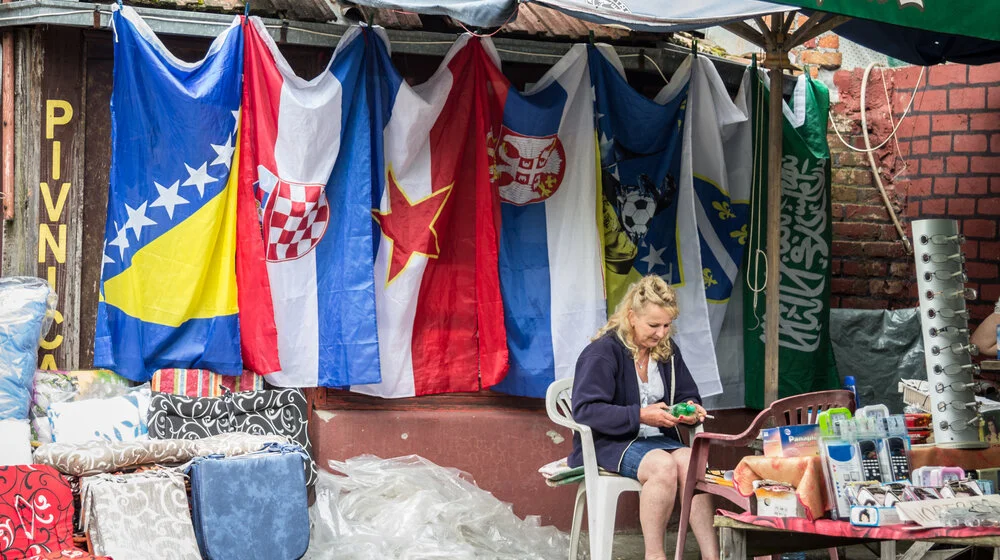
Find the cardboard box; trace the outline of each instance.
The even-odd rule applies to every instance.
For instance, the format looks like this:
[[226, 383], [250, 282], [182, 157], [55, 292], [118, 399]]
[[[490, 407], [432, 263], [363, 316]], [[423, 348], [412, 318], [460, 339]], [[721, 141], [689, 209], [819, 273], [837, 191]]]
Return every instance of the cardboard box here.
[[851, 524], [856, 526], [875, 527], [898, 524], [904, 523], [903, 522], [896, 508], [892, 507], [862, 506], [852, 506], [850, 514], [850, 520]]
[[790, 485], [778, 484], [768, 481], [755, 481], [754, 486], [757, 508], [757, 515], [762, 516], [787, 517], [805, 517], [805, 511], [794, 490]]
[[786, 426], [775, 428], [766, 428], [761, 431], [764, 455], [771, 457], [802, 457], [819, 455], [820, 451], [819, 446], [820, 433], [819, 426], [815, 424], [804, 425]]

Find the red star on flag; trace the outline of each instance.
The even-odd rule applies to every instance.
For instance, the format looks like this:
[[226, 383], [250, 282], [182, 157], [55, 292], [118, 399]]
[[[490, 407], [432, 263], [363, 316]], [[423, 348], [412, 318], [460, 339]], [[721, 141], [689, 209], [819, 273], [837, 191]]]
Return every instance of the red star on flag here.
[[390, 168], [387, 173], [387, 185], [389, 192], [389, 209], [386, 213], [378, 209], [372, 209], [373, 218], [379, 223], [383, 235], [392, 242], [386, 285], [392, 282], [406, 267], [415, 253], [430, 258], [437, 258], [440, 253], [438, 234], [434, 227], [450, 195], [453, 184], [449, 185], [419, 200], [412, 201], [402, 189]]

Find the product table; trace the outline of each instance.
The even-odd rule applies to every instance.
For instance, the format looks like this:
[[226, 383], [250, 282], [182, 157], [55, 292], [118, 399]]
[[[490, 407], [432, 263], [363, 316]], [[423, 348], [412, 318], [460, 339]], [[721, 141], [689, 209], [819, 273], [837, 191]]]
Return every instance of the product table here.
[[[820, 517], [832, 507], [826, 489], [822, 463], [820, 456], [783, 458], [758, 456], [749, 456], [743, 458], [734, 470], [734, 486], [745, 497], [753, 494], [753, 481], [762, 479], [782, 481], [793, 485], [800, 501], [810, 517]], [[941, 448], [934, 446], [917, 446], [911, 450], [911, 469], [926, 466], [946, 466], [957, 465], [969, 470], [1000, 466], [1000, 446], [977, 450]]]
[[881, 559], [891, 560], [895, 558], [896, 541], [915, 541], [902, 560], [914, 560], [920, 558], [936, 543], [994, 548], [993, 560], [1000, 560], [1000, 529], [945, 528], [912, 530], [904, 529], [900, 526], [878, 527], [854, 527], [849, 522], [824, 519], [812, 521], [801, 518], [782, 518], [754, 516], [748, 513], [738, 514], [720, 510], [715, 517], [715, 527], [719, 530], [722, 560], [741, 560], [758, 556], [877, 542], [881, 542]]

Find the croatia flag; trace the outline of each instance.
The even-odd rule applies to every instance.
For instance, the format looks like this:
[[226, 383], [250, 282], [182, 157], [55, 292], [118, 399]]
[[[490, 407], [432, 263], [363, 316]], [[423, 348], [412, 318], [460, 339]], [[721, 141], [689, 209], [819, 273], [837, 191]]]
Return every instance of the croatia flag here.
[[309, 82], [295, 75], [259, 18], [250, 18], [246, 38], [240, 171], [240, 226], [257, 230], [255, 247], [244, 255], [243, 267], [265, 260], [270, 285], [240, 296], [272, 299], [281, 369], [268, 377], [268, 382], [281, 386], [310, 387], [321, 386], [338, 387], [379, 381], [379, 362], [375, 307], [375, 281], [372, 273], [374, 244], [371, 211], [373, 196], [381, 175], [378, 163], [372, 161], [372, 126], [381, 128], [382, 116], [368, 106], [373, 77], [366, 70], [382, 52], [371, 44], [382, 42], [371, 29], [352, 28], [342, 37], [327, 70]]
[[492, 47], [465, 35], [454, 44], [437, 72], [426, 83], [413, 87], [404, 84], [388, 58], [386, 44], [376, 44], [383, 57], [378, 73], [385, 79], [377, 102], [391, 108], [391, 117], [385, 127], [373, 130], [373, 137], [384, 137], [384, 172], [380, 202], [372, 213], [380, 229], [375, 268], [381, 384], [353, 385], [351, 390], [384, 397], [403, 397], [448, 392], [475, 391], [495, 385], [507, 372], [507, 349], [497, 266], [498, 255], [500, 203], [491, 185], [487, 151], [487, 136], [502, 113], [496, 97], [490, 94], [490, 68], [496, 67], [498, 57]]
[[510, 356], [510, 372], [495, 390], [522, 396], [543, 397], [552, 380], [572, 376], [578, 356], [606, 319], [600, 236], [597, 219], [596, 147], [590, 77], [586, 45], [576, 45], [528, 91], [522, 94], [511, 87], [497, 92], [504, 97], [503, 125], [492, 135], [491, 166], [495, 186], [503, 202], [500, 254], [500, 275]]

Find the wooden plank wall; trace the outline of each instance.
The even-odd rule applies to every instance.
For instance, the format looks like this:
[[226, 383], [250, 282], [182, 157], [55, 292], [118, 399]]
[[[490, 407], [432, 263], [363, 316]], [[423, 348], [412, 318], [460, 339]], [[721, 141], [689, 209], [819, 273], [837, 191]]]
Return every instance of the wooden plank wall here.
[[4, 252], [1, 272], [4, 276], [36, 274], [38, 222], [38, 162], [39, 140], [41, 133], [41, 87], [43, 66], [42, 61], [42, 34], [38, 29], [16, 29], [14, 40], [15, 93], [15, 113], [14, 117], [15, 137], [14, 218], [4, 223]]
[[37, 275], [47, 279], [58, 295], [58, 303], [51, 332], [40, 344], [39, 369], [78, 369], [80, 352], [81, 298], [94, 296], [81, 294], [80, 280], [83, 264], [84, 139], [83, 134], [86, 119], [85, 102], [85, 47], [80, 29], [49, 27], [43, 36], [44, 60], [41, 94], [42, 107], [39, 158], [37, 165], [39, 179], [36, 184], [38, 217]]
[[83, 266], [80, 282], [81, 299], [80, 338], [79, 352], [81, 368], [93, 367], [93, 346], [103, 250], [111, 157], [110, 130], [110, 100], [113, 83], [113, 57], [111, 40], [107, 32], [86, 31], [85, 35], [86, 59], [85, 139], [83, 172], [86, 197], [83, 202]]

